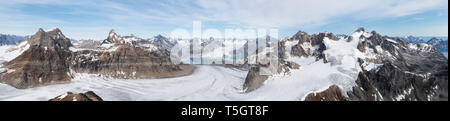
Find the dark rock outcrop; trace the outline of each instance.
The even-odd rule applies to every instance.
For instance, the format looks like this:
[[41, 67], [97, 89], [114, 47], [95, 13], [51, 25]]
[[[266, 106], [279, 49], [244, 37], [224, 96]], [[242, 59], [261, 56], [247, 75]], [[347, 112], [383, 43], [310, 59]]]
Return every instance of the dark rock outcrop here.
[[348, 98], [344, 96], [341, 90], [338, 86], [334, 85], [332, 85], [326, 90], [319, 93], [312, 93], [306, 96], [305, 101], [348, 101]]
[[103, 101], [103, 99], [93, 92], [91, 91], [89, 91], [85, 93], [76, 93], [68, 92], [62, 95], [60, 95], [54, 98], [49, 100], [50, 101]]
[[[357, 101], [439, 101], [448, 100], [448, 61], [437, 49], [430, 45], [421, 44], [417, 45], [411, 44], [385, 36], [381, 36], [374, 31], [371, 32], [372, 36], [363, 40], [366, 40], [358, 45], [358, 49], [365, 52], [365, 48], [374, 50], [378, 55], [376, 59], [362, 59], [358, 60], [361, 64], [365, 61], [370, 61], [373, 63], [381, 64], [383, 66], [367, 71], [362, 65], [361, 67], [363, 71], [359, 73], [358, 77], [356, 81], [357, 86], [353, 87], [352, 91], [346, 92], [348, 96], [348, 100]], [[322, 92], [323, 95], [319, 95], [320, 98], [333, 97], [339, 96], [341, 94], [335, 94]]]

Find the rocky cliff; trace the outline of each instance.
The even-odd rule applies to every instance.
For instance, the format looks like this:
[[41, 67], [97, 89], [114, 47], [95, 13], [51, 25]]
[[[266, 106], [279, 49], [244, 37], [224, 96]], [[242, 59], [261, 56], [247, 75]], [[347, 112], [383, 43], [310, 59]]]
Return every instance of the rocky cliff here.
[[13, 86], [17, 88], [26, 88], [57, 83], [67, 82], [71, 80], [71, 76], [69, 72], [70, 60], [72, 54], [69, 48], [71, 45], [70, 40], [63, 35], [59, 29], [56, 29], [46, 32], [39, 28], [39, 31], [28, 40], [27, 43], [30, 47], [20, 55], [11, 61], [6, 63], [4, 67], [8, 70], [0, 75], [0, 82], [8, 84]]

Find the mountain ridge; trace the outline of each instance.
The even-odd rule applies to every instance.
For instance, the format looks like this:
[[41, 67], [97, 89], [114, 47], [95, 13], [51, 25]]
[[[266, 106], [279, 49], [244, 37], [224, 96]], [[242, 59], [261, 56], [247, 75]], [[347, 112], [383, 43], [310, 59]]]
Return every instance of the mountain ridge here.
[[28, 40], [22, 43], [29, 47], [12, 60], [4, 64], [0, 73], [0, 82], [5, 83], [17, 88], [22, 89], [58, 83], [64, 83], [69, 82], [73, 77], [73, 73], [88, 73], [104, 75], [120, 78], [163, 78], [181, 76], [190, 74], [195, 68], [189, 65], [176, 65], [172, 64], [168, 56], [168, 51], [156, 45], [149, 48], [143, 44], [137, 43], [137, 41], [129, 41], [128, 39], [137, 37], [127, 36], [121, 37], [111, 31], [109, 37], [98, 47], [92, 47], [95, 49], [86, 49], [74, 48], [70, 40], [62, 34], [61, 30], [57, 28], [47, 31], [40, 29]]
[[[328, 100], [351, 101], [425, 101], [448, 100], [448, 60], [434, 46], [427, 44], [412, 44], [397, 38], [381, 35], [375, 31], [367, 32], [361, 27], [352, 34], [347, 36], [337, 35], [328, 32], [311, 34], [301, 31], [289, 38], [281, 40], [277, 43], [269, 43], [270, 47], [278, 43], [278, 67], [274, 67], [276, 72], [272, 75], [260, 75], [262, 68], [270, 67], [270, 64], [233, 64], [225, 68], [239, 68], [245, 65], [250, 66], [241, 86], [233, 86], [241, 88], [245, 95], [261, 95], [266, 93], [275, 94], [282, 93], [291, 97], [286, 99], [324, 101]], [[133, 36], [121, 36], [111, 30], [106, 40], [98, 45], [90, 48], [78, 47], [74, 45], [57, 29], [47, 32], [40, 29], [29, 43], [30, 48], [16, 58], [6, 64], [6, 71], [0, 72], [0, 82], [12, 85], [17, 88], [30, 88], [38, 86], [44, 86], [53, 82], [70, 82], [74, 73], [83, 73], [106, 76], [121, 79], [150, 78], [166, 78], [190, 75], [195, 68], [190, 65], [173, 65], [168, 57], [168, 48], [147, 39], [143, 39]], [[263, 55], [272, 51], [263, 45], [261, 49], [268, 50], [257, 53], [248, 53], [248, 58]], [[70, 76], [68, 77], [52, 77], [51, 75]], [[163, 40], [167, 40], [160, 36], [155, 36]], [[281, 92], [269, 92], [276, 90]], [[54, 70], [60, 73], [55, 74]], [[248, 40], [244, 45], [248, 45]], [[235, 55], [234, 51], [231, 55]]]

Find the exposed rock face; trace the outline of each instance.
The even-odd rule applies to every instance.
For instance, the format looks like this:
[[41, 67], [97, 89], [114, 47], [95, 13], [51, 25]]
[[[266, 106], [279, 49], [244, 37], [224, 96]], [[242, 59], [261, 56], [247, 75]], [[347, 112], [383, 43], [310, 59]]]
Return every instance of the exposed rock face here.
[[435, 38], [433, 38], [431, 39], [426, 43], [432, 45], [438, 49], [439, 51], [444, 52], [448, 51], [448, 40], [446, 40]]
[[[261, 87], [264, 83], [271, 75], [264, 75], [260, 74], [261, 68], [267, 67], [270, 65], [268, 64], [264, 65], [260, 64], [256, 65], [252, 65], [247, 75], [245, 80], [244, 87], [245, 92], [250, 92], [255, 90]], [[299, 69], [300, 67], [300, 65], [296, 64], [297, 63], [281, 60], [279, 60], [277, 70], [276, 70], [278, 74], [281, 73], [287, 73], [292, 69]]]
[[29, 45], [30, 43], [30, 48], [24, 52], [19, 56], [11, 61], [6, 63], [5, 66], [9, 71], [0, 75], [0, 82], [8, 84], [17, 88], [29, 88], [44, 85], [56, 83], [67, 82], [71, 80], [71, 76], [69, 72], [70, 61], [71, 53], [69, 49], [71, 45], [70, 40], [63, 35], [59, 29], [51, 30], [53, 31], [46, 32], [41, 29], [27, 41]]
[[121, 37], [111, 30], [110, 35], [103, 43], [99, 51], [85, 50], [75, 52], [73, 58], [73, 64], [71, 67], [75, 72], [107, 75], [120, 78], [163, 78], [183, 76], [191, 74], [195, 68], [189, 65], [175, 65], [170, 61], [169, 51], [168, 51], [160, 46], [133, 36], [129, 36]]
[[109, 35], [103, 42], [103, 44], [108, 44], [115, 43], [124, 44], [125, 42], [124, 38], [121, 37], [114, 32], [116, 31], [112, 29], [109, 33]]
[[54, 98], [49, 100], [50, 101], [102, 101], [104, 100], [93, 92], [91, 91], [89, 91], [85, 93], [76, 93], [68, 92], [62, 95], [60, 95]]
[[71, 45], [70, 39], [66, 38], [59, 29], [58, 30], [57, 28], [47, 32], [43, 31], [45, 30], [39, 29], [39, 31], [37, 33], [32, 36], [28, 42], [33, 46], [34, 45], [38, 45], [42, 47], [55, 48], [68, 49]]
[[348, 101], [348, 100], [343, 94], [339, 87], [335, 85], [332, 85], [326, 90], [319, 93], [312, 93], [306, 96], [305, 101]]
[[153, 43], [160, 45], [164, 48], [169, 50], [170, 49], [176, 45], [177, 44], [176, 41], [174, 41], [161, 35], [159, 35], [155, 36], [153, 39], [149, 40]]
[[28, 40], [29, 36], [24, 36], [8, 35], [0, 34], [0, 45], [15, 45], [19, 43], [24, 40]]

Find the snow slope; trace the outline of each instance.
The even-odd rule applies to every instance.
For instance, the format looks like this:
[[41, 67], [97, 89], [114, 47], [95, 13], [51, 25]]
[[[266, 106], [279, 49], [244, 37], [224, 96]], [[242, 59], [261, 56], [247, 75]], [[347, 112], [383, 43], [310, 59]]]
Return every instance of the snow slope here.
[[[259, 89], [249, 93], [243, 93], [242, 88], [247, 72], [218, 66], [198, 66], [198, 68], [192, 75], [183, 77], [162, 79], [117, 79], [88, 74], [77, 74], [71, 83], [64, 84], [50, 85], [46, 86], [19, 90], [5, 84], [0, 84], [0, 101], [27, 101], [32, 100], [45, 101], [67, 92], [68, 91], [79, 93], [89, 91], [93, 91], [105, 100], [112, 101], [206, 101], [268, 101], [290, 101], [301, 100], [310, 92], [326, 89], [328, 85], [339, 83], [345, 83], [341, 85], [351, 85], [339, 80], [339, 78], [331, 79], [338, 76], [340, 72], [335, 69], [330, 69], [330, 64], [325, 64], [316, 62], [312, 59], [298, 59], [305, 62], [312, 64], [299, 70], [293, 70], [291, 76], [287, 75], [283, 76], [279, 75], [270, 78], [264, 86]], [[328, 73], [335, 76], [323, 76], [320, 73]]]
[[19, 90], [4, 84], [0, 84], [0, 100], [48, 100], [64, 93], [68, 91], [77, 92], [93, 91], [105, 100], [115, 101], [126, 100], [138, 101], [143, 100], [157, 101], [164, 100], [237, 100], [244, 99], [241, 91], [246, 72], [227, 68], [211, 66], [199, 66], [197, 70], [192, 75], [183, 77], [163, 79], [136, 79], [132, 80], [108, 78], [96, 75], [84, 74], [77, 74], [71, 83], [45, 86], [36, 88]]

